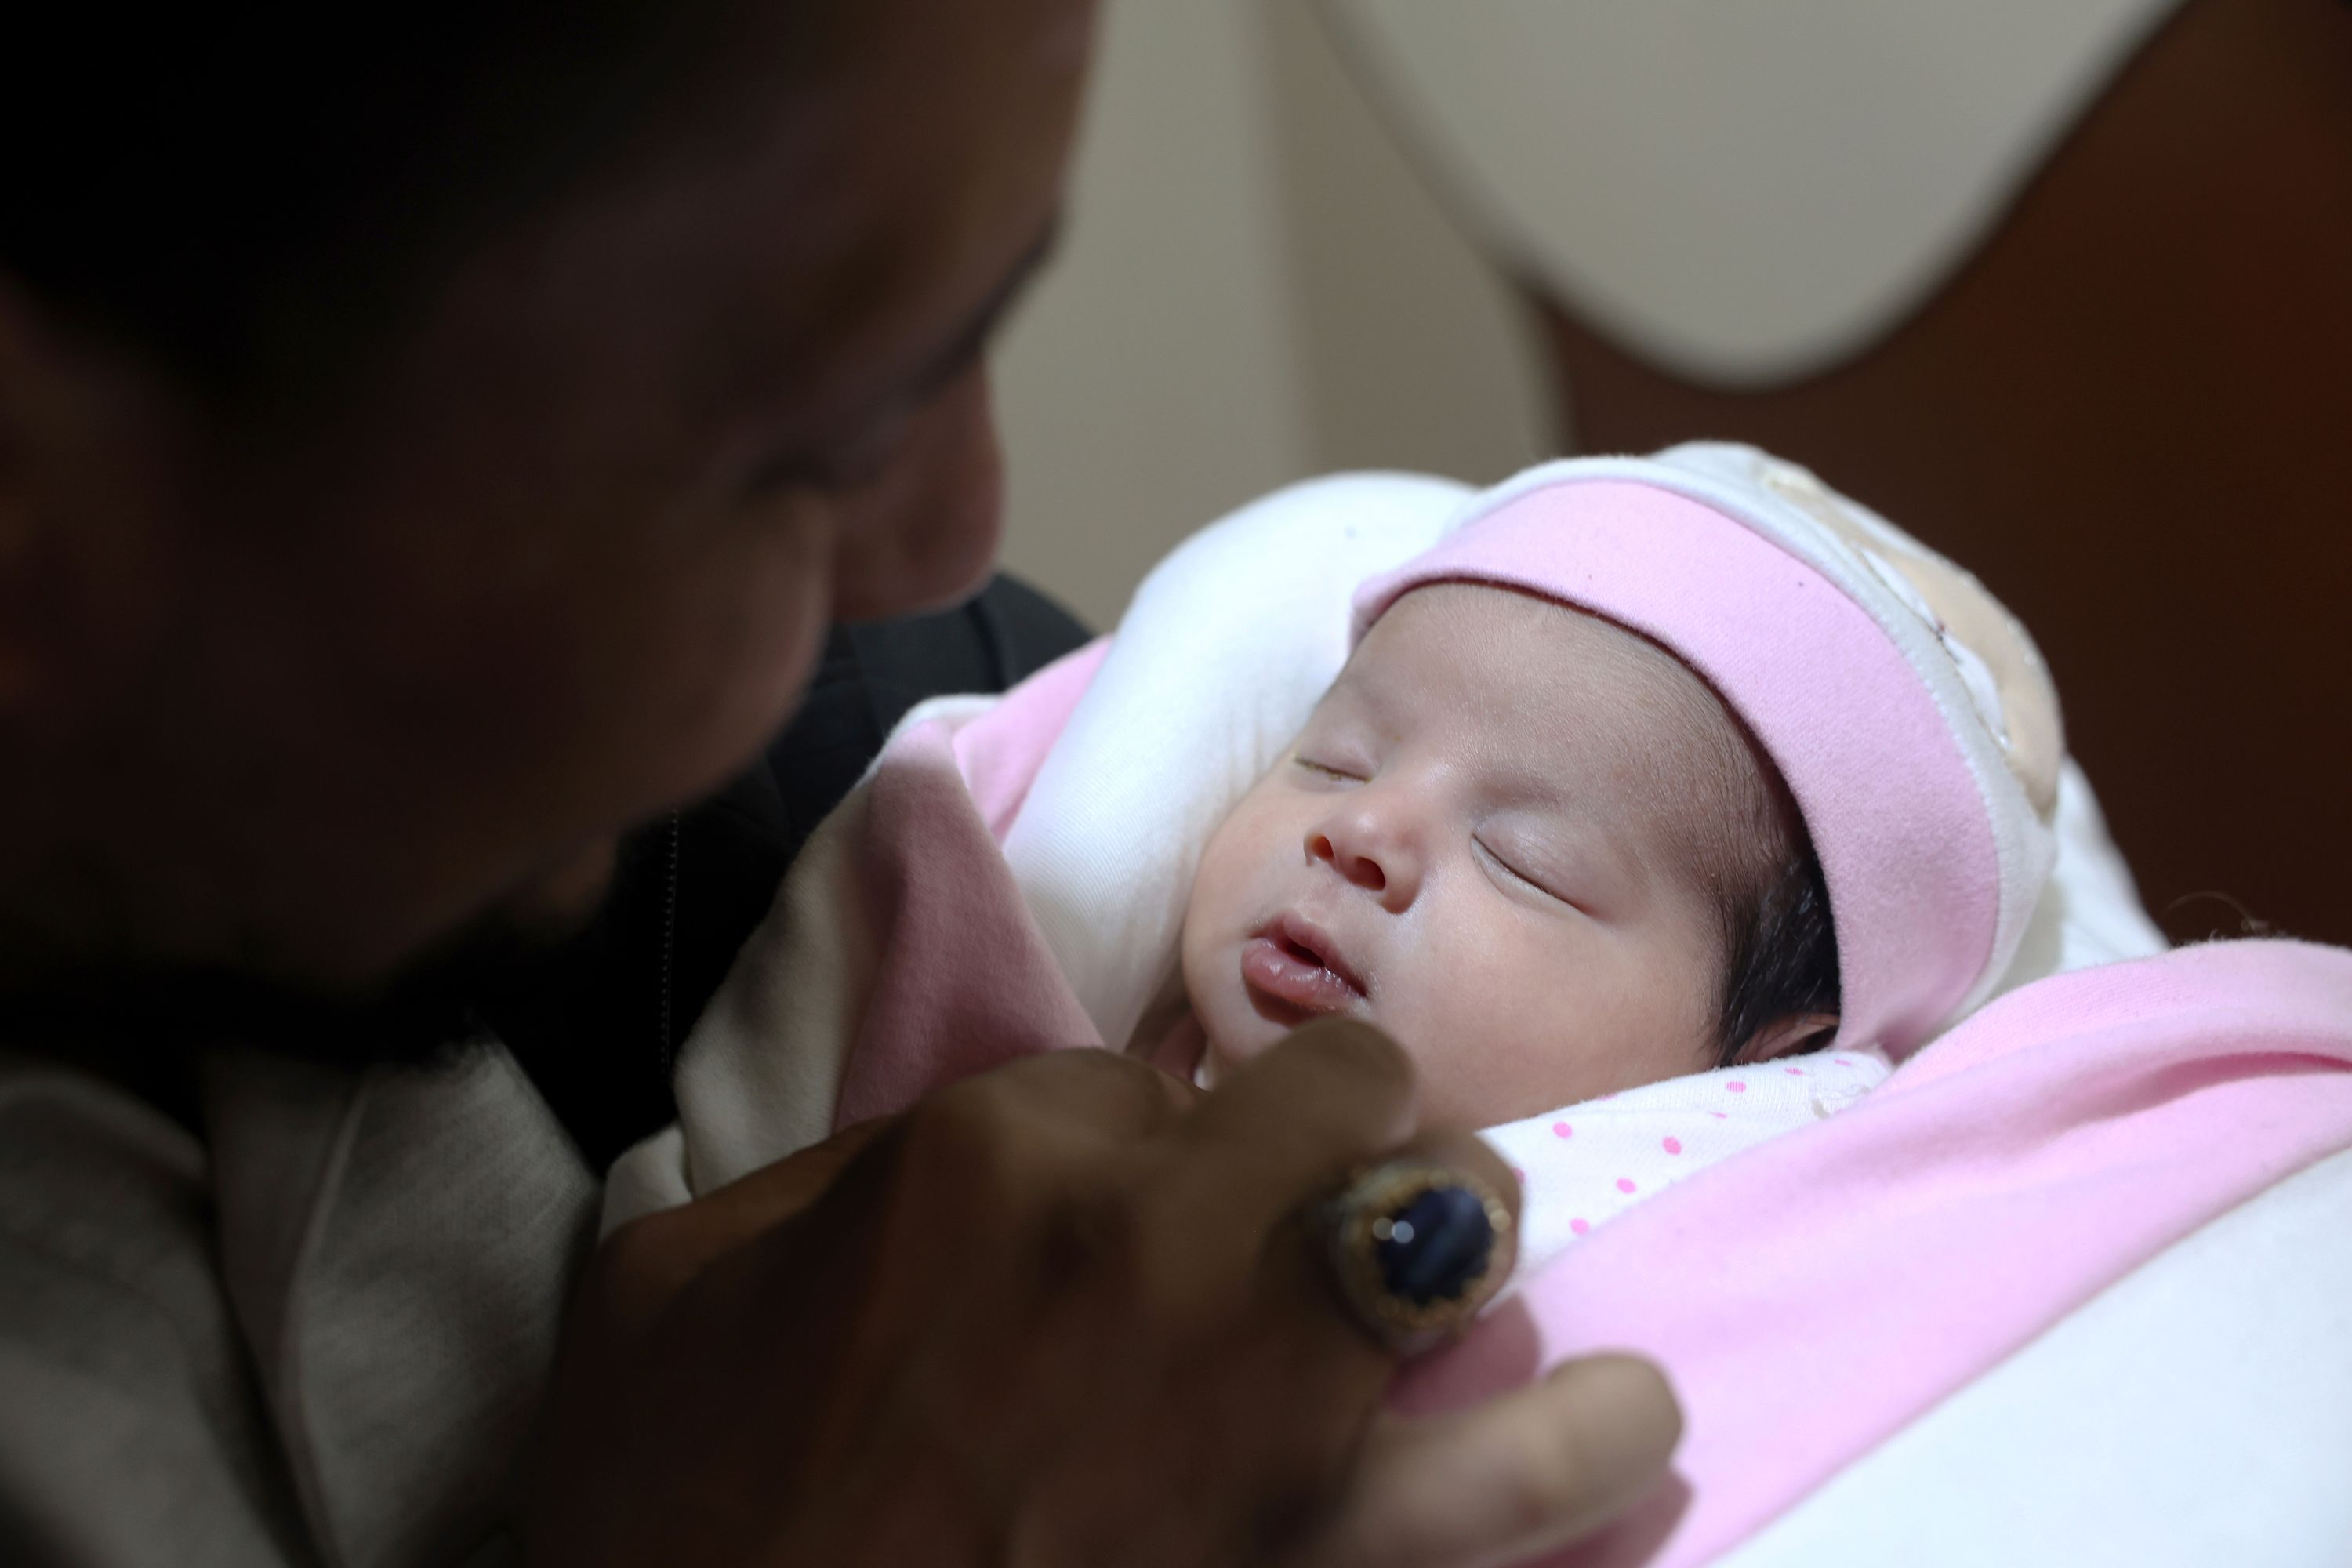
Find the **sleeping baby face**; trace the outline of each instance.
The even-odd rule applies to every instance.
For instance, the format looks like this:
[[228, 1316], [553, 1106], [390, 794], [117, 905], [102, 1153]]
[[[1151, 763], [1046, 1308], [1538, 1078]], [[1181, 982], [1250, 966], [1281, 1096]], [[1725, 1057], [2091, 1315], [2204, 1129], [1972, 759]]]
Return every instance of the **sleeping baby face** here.
[[1726, 948], [1721, 889], [1738, 877], [1762, 763], [1708, 686], [1650, 641], [1579, 611], [1496, 587], [1442, 583], [1410, 592], [1373, 626], [1286, 755], [1243, 799], [1210, 841], [1197, 873], [1181, 942], [1184, 982], [1215, 1070], [1230, 1069], [1316, 1016], [1346, 1015], [1381, 1026], [1416, 1060], [1424, 1115], [1481, 1127], [1713, 1065]]

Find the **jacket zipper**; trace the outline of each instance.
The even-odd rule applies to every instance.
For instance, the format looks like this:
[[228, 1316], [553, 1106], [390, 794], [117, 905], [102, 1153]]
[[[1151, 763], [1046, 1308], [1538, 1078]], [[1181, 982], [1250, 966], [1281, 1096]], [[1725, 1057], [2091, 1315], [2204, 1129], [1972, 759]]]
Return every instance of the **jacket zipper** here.
[[672, 998], [681, 837], [680, 813], [672, 810], [667, 822], [665, 890], [659, 977], [659, 1037], [658, 1058], [663, 1081], [667, 1083], [670, 1076], [674, 1047]]

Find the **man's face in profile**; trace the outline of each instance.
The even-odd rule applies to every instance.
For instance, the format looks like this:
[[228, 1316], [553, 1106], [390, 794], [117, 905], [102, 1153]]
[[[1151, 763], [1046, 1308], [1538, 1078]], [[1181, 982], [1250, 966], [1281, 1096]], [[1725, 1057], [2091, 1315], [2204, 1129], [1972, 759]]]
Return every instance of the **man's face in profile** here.
[[995, 547], [1000, 478], [980, 346], [1053, 231], [1092, 22], [1089, 0], [777, 0], [744, 8], [675, 114], [634, 138], [625, 153], [470, 251], [352, 391], [284, 445], [226, 442], [183, 410], [169, 479], [118, 505], [154, 525], [152, 601], [109, 636], [131, 671], [102, 691], [104, 743], [166, 785], [150, 819], [105, 828], [122, 847], [111, 918], [81, 939], [146, 962], [218, 966], [326, 991], [368, 991], [471, 922], [546, 931], [594, 902], [619, 829], [714, 785], [753, 755], [798, 699], [827, 622], [941, 604], [978, 584]]

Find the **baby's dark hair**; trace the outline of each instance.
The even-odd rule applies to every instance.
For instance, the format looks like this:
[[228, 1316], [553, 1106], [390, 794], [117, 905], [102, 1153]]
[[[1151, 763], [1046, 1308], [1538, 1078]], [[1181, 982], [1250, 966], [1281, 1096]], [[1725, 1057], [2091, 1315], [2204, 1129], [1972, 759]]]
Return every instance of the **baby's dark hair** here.
[[[1799, 823], [1773, 874], [1741, 897], [1727, 888], [1718, 905], [1726, 961], [1717, 1026], [1717, 1066], [1732, 1066], [1746, 1045], [1769, 1026], [1785, 1018], [1838, 1015], [1841, 1005], [1838, 952], [1826, 885], [1819, 860]], [[1834, 1026], [1816, 1036], [1808, 1049], [1820, 1049], [1834, 1038]]]
[[1717, 1066], [1731, 1066], [1759, 1035], [1785, 1020], [1818, 1017], [1832, 1021], [1804, 1048], [1818, 1049], [1831, 1042], [1841, 1005], [1839, 958], [1826, 880], [1798, 805], [1764, 748], [1727, 704], [1714, 699], [1706, 742], [1685, 755], [1698, 786], [1693, 796], [1695, 837], [1688, 845], [1703, 881], [1712, 894], [1722, 965], [1715, 1044]]
[[1676, 872], [1696, 879], [1713, 918], [1720, 964], [1713, 1048], [1716, 1066], [1728, 1067], [1774, 1026], [1791, 1021], [1812, 1026], [1802, 1049], [1822, 1049], [1835, 1037], [1842, 995], [1839, 958], [1826, 880], [1798, 805], [1770, 756], [1734, 708], [1674, 651], [1638, 632], [1616, 626], [1622, 636], [1584, 654], [1587, 658], [1622, 658], [1632, 667], [1674, 671], [1674, 679], [1646, 685], [1650, 735], [1661, 748], [1643, 758], [1638, 773], [1675, 837]]

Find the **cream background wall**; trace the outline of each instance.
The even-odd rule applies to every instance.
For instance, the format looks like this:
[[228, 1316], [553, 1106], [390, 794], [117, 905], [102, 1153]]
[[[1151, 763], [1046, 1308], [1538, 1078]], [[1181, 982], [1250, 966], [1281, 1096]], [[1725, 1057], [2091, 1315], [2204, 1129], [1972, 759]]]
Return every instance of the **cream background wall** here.
[[1475, 480], [1496, 479], [1555, 449], [1555, 416], [1510, 289], [1459, 234], [1368, 106], [1307, 0], [1110, 0], [1063, 247], [993, 358], [1008, 466], [1006, 564], [1102, 627], [1112, 624], [1139, 575], [1181, 536], [1243, 500], [1293, 479], [1343, 468], [1402, 467]]

